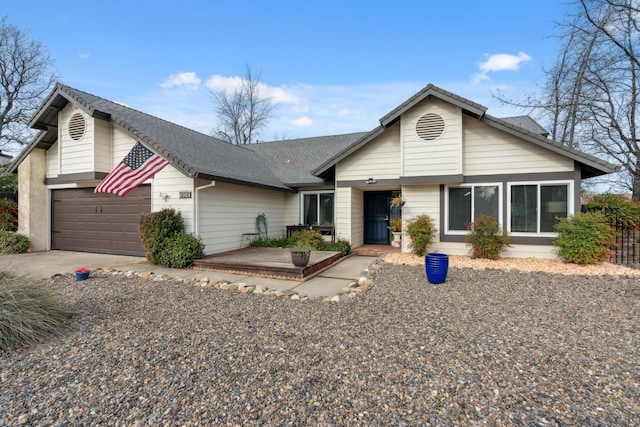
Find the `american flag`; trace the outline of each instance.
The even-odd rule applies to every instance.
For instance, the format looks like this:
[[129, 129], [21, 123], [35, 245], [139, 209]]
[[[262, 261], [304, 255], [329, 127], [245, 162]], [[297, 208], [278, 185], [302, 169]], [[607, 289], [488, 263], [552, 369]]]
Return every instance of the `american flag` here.
[[126, 156], [100, 183], [95, 189], [93, 193], [104, 192], [112, 193], [120, 196], [124, 196], [133, 189], [139, 186], [150, 177], [154, 175], [166, 166], [169, 162], [157, 154], [148, 149], [139, 142], [137, 142], [130, 152]]

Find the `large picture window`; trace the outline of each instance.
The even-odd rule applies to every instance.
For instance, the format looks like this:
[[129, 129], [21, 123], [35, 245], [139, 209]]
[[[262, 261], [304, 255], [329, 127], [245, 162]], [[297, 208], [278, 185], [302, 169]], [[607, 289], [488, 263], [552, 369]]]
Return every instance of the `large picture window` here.
[[334, 225], [334, 192], [306, 192], [302, 194], [301, 218], [300, 222], [305, 225]]
[[498, 184], [481, 184], [456, 187], [448, 187], [447, 192], [447, 211], [446, 215], [447, 221], [447, 230], [454, 232], [466, 232], [468, 224], [474, 221], [474, 218], [479, 215], [489, 215], [499, 219], [501, 218], [501, 209], [500, 198], [501, 186]]
[[526, 183], [518, 184], [510, 184], [509, 193], [510, 210], [509, 215], [509, 233], [554, 233], [554, 227], [560, 219], [572, 214], [569, 201], [570, 183]]

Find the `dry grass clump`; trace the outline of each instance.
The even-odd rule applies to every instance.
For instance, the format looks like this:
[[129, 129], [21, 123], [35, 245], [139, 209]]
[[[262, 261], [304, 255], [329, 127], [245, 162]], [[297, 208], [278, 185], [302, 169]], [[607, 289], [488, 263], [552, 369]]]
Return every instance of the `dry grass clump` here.
[[33, 283], [27, 278], [0, 271], [0, 350], [4, 351], [27, 344], [34, 344], [45, 338], [60, 332], [68, 325], [72, 312], [63, 302], [46, 287]]

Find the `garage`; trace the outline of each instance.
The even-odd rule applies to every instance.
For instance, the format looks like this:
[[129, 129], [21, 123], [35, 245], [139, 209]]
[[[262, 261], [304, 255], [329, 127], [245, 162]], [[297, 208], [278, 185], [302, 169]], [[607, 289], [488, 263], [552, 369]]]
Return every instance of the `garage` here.
[[151, 185], [143, 185], [133, 190], [124, 197], [117, 196], [109, 193], [94, 193], [92, 188], [61, 189], [52, 191], [52, 249], [111, 254], [144, 256], [144, 251], [141, 244], [138, 232], [138, 225], [141, 214], [151, 212]]

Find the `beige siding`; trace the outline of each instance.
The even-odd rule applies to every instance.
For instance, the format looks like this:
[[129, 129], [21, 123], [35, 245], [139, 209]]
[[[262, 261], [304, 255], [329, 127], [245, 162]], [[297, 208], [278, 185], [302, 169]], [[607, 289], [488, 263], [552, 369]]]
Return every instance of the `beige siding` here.
[[517, 138], [487, 125], [472, 118], [463, 117], [464, 131], [464, 175], [506, 174], [517, 173], [536, 173], [566, 171], [572, 171], [574, 167], [573, 160]]
[[[508, 248], [502, 256], [504, 258], [540, 258], [557, 259], [557, 256], [554, 251], [554, 247], [549, 245], [514, 245]], [[465, 243], [445, 242], [437, 242], [430, 249], [431, 252], [438, 252], [450, 255], [466, 256], [470, 256], [471, 252], [471, 247]]]
[[336, 177], [337, 181], [346, 180], [366, 179], [373, 176], [377, 179], [397, 179], [400, 175], [400, 150], [399, 125], [397, 124], [388, 129], [381, 135], [367, 144], [347, 158], [337, 164], [336, 169]]
[[94, 141], [95, 171], [110, 171], [114, 165], [112, 165], [112, 152], [113, 148], [112, 143], [113, 127], [109, 122], [98, 119], [92, 119], [94, 122]]
[[59, 145], [57, 141], [46, 151], [46, 177], [49, 178], [57, 177], [59, 174]]
[[[403, 176], [431, 176], [460, 174], [462, 169], [462, 114], [461, 109], [436, 98], [422, 102], [410, 110], [401, 117]], [[427, 113], [434, 113], [440, 115], [445, 120], [445, 131], [441, 137], [432, 141], [421, 140], [416, 133], [415, 127], [418, 119]]]
[[267, 216], [269, 237], [282, 235], [285, 226], [283, 213], [286, 193], [224, 183], [218, 181], [214, 187], [204, 189], [198, 194], [199, 216], [199, 234], [206, 246], [204, 252], [208, 254], [240, 248], [242, 233], [254, 233], [256, 229], [256, 217], [263, 212]]
[[111, 154], [111, 164], [108, 168], [103, 171], [109, 172], [119, 163], [123, 160], [133, 147], [137, 141], [119, 129], [113, 128], [113, 138]]
[[[155, 212], [165, 209], [174, 209], [180, 212], [184, 220], [186, 232], [190, 233], [194, 231], [194, 180], [187, 177], [171, 165], [167, 165], [151, 179], [152, 191], [151, 195], [152, 199], [152, 211]], [[180, 192], [191, 192], [191, 198], [180, 198]]]
[[[402, 210], [403, 220], [403, 230], [406, 226], [407, 222], [416, 217], [423, 214], [429, 215], [434, 221], [437, 228], [439, 228], [440, 218], [440, 194], [439, 185], [427, 185], [423, 186], [403, 186], [402, 193], [406, 203]], [[410, 252], [410, 237], [403, 231], [402, 243], [402, 252]], [[436, 241], [439, 240], [436, 234]]]
[[94, 171], [94, 119], [83, 113], [86, 121], [86, 131], [82, 139], [76, 141], [71, 138], [68, 132], [68, 122], [72, 115], [80, 110], [69, 104], [59, 113], [59, 126], [60, 160], [60, 174], [68, 174]]
[[[352, 247], [357, 247], [364, 244], [364, 192], [354, 187], [351, 192], [351, 201], [352, 205], [351, 210], [351, 241]], [[340, 236], [344, 238], [348, 236]]]
[[[300, 193], [285, 193], [284, 198], [284, 205], [283, 220], [285, 225], [297, 225], [300, 221]], [[273, 236], [272, 236], [270, 231], [270, 237], [284, 237], [286, 235], [286, 231], [287, 230], [283, 229], [281, 234], [278, 234], [276, 229], [274, 232]]]

